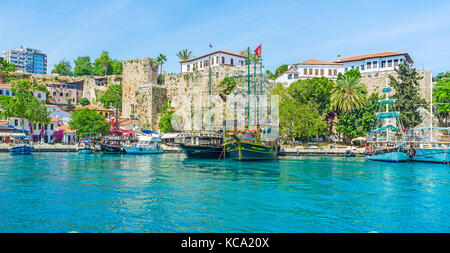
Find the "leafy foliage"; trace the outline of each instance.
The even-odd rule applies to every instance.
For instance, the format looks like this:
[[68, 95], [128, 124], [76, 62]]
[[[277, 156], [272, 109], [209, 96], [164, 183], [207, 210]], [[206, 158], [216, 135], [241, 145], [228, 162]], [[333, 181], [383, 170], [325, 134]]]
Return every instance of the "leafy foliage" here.
[[156, 58], [156, 62], [159, 64], [160, 68], [160, 73], [162, 76], [162, 68], [163, 64], [167, 62], [167, 59], [165, 55], [161, 54]]
[[83, 97], [84, 98], [80, 99], [79, 103], [83, 106], [90, 105], [90, 102], [87, 98]]
[[372, 93], [362, 108], [354, 110], [350, 112], [341, 113], [336, 124], [336, 131], [340, 133], [344, 134], [344, 142], [349, 143], [351, 139], [355, 137], [364, 136], [374, 126], [376, 119], [376, 112], [378, 111], [379, 105], [378, 101], [382, 98], [376, 93]]
[[281, 75], [289, 69], [289, 66], [286, 64], [284, 64], [277, 68], [275, 72], [273, 73], [272, 73], [268, 70], [266, 71], [266, 75], [268, 75], [271, 80], [275, 80], [277, 77]]
[[64, 76], [72, 76], [71, 65], [69, 61], [68, 61], [63, 60], [58, 63], [54, 65], [54, 70], [53, 68], [52, 73], [57, 73]]
[[94, 135], [98, 135], [100, 134], [105, 135], [109, 132], [110, 125], [107, 123], [105, 118], [95, 110], [91, 110], [87, 108], [78, 109], [73, 112], [69, 124], [70, 129], [77, 131], [76, 135], [78, 136], [82, 133], [90, 133]]
[[180, 51], [175, 55], [182, 61], [188, 60], [194, 57], [191, 51], [186, 50], [188, 49], [184, 49]]
[[331, 108], [339, 112], [350, 112], [356, 109], [360, 109], [364, 105], [366, 98], [367, 88], [364, 84], [360, 83], [360, 78], [353, 73], [347, 74], [347, 73], [340, 76], [337, 81], [332, 91], [332, 94], [330, 98]]
[[75, 65], [74, 71], [74, 75], [77, 76], [91, 75], [93, 73], [93, 69], [92, 64], [90, 61], [90, 57], [88, 56], [81, 56], [83, 57], [78, 57], [77, 60], [74, 61]]
[[400, 64], [395, 70], [397, 75], [397, 78], [391, 75], [388, 76], [390, 85], [395, 89], [395, 94], [391, 97], [396, 100], [396, 110], [401, 112], [400, 119], [403, 125], [406, 129], [415, 127], [422, 121], [421, 116], [418, 110], [419, 107], [426, 105], [426, 101], [418, 95], [418, 89], [419, 85], [418, 81], [423, 78], [419, 74], [415, 69], [408, 66], [404, 64]]
[[174, 114], [173, 110], [168, 102], [167, 102], [163, 105], [161, 113], [162, 115], [158, 123], [158, 127], [159, 127], [161, 132], [165, 133], [173, 131], [172, 120], [173, 112]]
[[101, 96], [100, 100], [105, 108], [117, 107], [118, 110], [121, 110], [122, 106], [122, 86], [119, 84], [113, 84], [109, 86], [108, 85], [107, 91]]
[[445, 74], [441, 74], [437, 81], [436, 85], [433, 89], [433, 103], [437, 110], [437, 116], [439, 123], [442, 127], [450, 127], [450, 121], [449, 123], [450, 117], [450, 71]]
[[62, 142], [62, 141], [64, 138], [64, 130], [57, 130], [59, 131], [55, 131], [53, 135], [54, 142], [58, 143]]
[[96, 75], [101, 76], [108, 75], [112, 74], [112, 68], [110, 67], [112, 63], [112, 61], [110, 57], [109, 58], [109, 54], [107, 51], [103, 50], [103, 51], [99, 58], [95, 59], [94, 63], [93, 64], [93, 74]]
[[231, 93], [236, 85], [237, 82], [235, 78], [233, 77], [225, 77], [218, 85], [218, 87], [225, 88], [224, 93], [226, 95], [232, 94]]

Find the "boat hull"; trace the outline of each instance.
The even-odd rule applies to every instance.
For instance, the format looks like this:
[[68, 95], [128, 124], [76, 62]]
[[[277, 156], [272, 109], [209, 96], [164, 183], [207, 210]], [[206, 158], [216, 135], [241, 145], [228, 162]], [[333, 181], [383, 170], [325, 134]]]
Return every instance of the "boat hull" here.
[[78, 152], [80, 154], [91, 154], [95, 152], [91, 149], [79, 149]]
[[449, 154], [450, 150], [449, 148], [417, 148], [416, 147], [414, 156], [412, 157], [412, 161], [420, 162], [439, 163], [450, 163], [450, 158]]
[[9, 152], [12, 154], [31, 154], [34, 150], [35, 148], [33, 146], [25, 145], [23, 146], [17, 146], [9, 148]]
[[365, 156], [370, 160], [374, 161], [395, 162], [406, 162], [410, 160], [410, 156], [408, 152], [405, 150], [378, 150], [376, 151], [370, 152]]
[[125, 151], [122, 147], [118, 146], [112, 146], [104, 144], [101, 144], [100, 146], [102, 153], [107, 154], [124, 154], [125, 152]]
[[124, 147], [126, 154], [160, 154], [164, 152], [164, 150], [160, 148], [158, 149], [152, 148], [134, 147]]
[[270, 160], [277, 159], [278, 152], [278, 148], [275, 146], [268, 146], [259, 144], [251, 143], [237, 141], [233, 141], [226, 144], [225, 145], [226, 150], [229, 155], [229, 157], [233, 159], [242, 161], [247, 160]]
[[191, 145], [183, 144], [179, 144], [179, 146], [182, 150], [185, 155], [189, 158], [200, 159], [215, 159], [224, 158], [226, 154], [223, 154], [223, 148], [221, 147], [209, 146]]

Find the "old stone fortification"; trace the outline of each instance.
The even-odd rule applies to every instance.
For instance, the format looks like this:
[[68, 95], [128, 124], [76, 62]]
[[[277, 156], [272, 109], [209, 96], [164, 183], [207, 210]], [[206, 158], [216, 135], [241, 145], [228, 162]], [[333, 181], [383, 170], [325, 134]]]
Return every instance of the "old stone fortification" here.
[[157, 130], [158, 128], [159, 113], [161, 112], [162, 106], [167, 100], [166, 88], [164, 86], [156, 84], [138, 84], [136, 88], [135, 105], [135, 116], [141, 123], [140, 127], [153, 130]]
[[[204, 70], [199, 70], [192, 72], [168, 75], [165, 76], [165, 85], [167, 88], [167, 97], [174, 111], [174, 116], [180, 119], [184, 119], [178, 127], [180, 131], [199, 130], [205, 128], [205, 124], [209, 122], [209, 69]], [[219, 95], [225, 88], [217, 86], [226, 76], [232, 76], [237, 77], [238, 82], [232, 94], [241, 93], [246, 93], [247, 87], [246, 78], [247, 70], [246, 66], [215, 66], [211, 68], [211, 115], [212, 121], [220, 121], [219, 119], [223, 114], [221, 110], [224, 106], [225, 102]], [[201, 108], [200, 112], [193, 108]], [[185, 119], [191, 118], [190, 121]]]
[[[157, 84], [157, 76], [158, 64], [151, 58], [148, 57], [144, 58], [123, 61], [122, 88], [122, 117], [127, 118], [131, 118], [131, 116], [134, 116], [132, 112], [137, 105], [136, 94], [137, 96], [137, 86], [143, 84]], [[148, 97], [149, 101], [153, 101], [151, 97]], [[133, 113], [137, 115], [137, 110]]]
[[87, 76], [83, 76], [75, 78], [75, 81], [83, 81], [83, 93], [82, 97], [87, 98], [92, 104], [96, 104], [100, 103], [100, 98], [111, 84], [122, 84], [122, 75], [110, 75], [105, 77]]
[[[386, 87], [386, 80], [389, 80], [387, 75], [391, 75], [397, 77], [396, 71], [379, 71], [377, 76], [373, 75], [369, 77], [368, 74], [362, 74], [361, 83], [365, 84], [368, 88], [369, 95], [370, 93], [377, 92], [378, 94], [382, 94], [382, 88]], [[430, 100], [430, 92], [431, 78], [432, 72], [428, 71], [417, 70], [420, 76], [424, 76], [419, 82], [419, 95], [425, 99], [428, 103]]]

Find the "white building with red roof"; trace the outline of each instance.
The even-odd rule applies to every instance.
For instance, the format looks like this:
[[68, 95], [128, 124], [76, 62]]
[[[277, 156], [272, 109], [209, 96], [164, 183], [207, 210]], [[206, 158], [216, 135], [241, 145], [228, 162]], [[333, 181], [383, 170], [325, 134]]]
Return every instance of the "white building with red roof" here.
[[309, 79], [315, 77], [326, 77], [332, 79], [337, 79], [338, 73], [343, 73], [344, 69], [342, 63], [330, 62], [314, 59], [310, 59], [305, 61], [295, 64], [289, 69], [284, 73], [276, 78], [275, 82], [283, 83], [289, 85], [294, 82], [301, 79]]
[[192, 72], [196, 70], [204, 70], [209, 68], [209, 59], [211, 62], [211, 66], [221, 66], [225, 65], [230, 66], [245, 66], [246, 62], [246, 57], [242, 55], [226, 51], [218, 51], [211, 53], [198, 57], [184, 61], [180, 61], [181, 67], [181, 73]]
[[398, 65], [403, 63], [412, 67], [413, 61], [408, 53], [396, 52], [380, 52], [382, 53], [377, 53], [355, 56], [345, 58], [341, 59], [339, 54], [338, 59], [333, 62], [343, 64], [344, 72], [353, 69], [357, 69], [363, 74], [372, 74], [376, 75], [377, 72], [382, 71], [393, 71]]

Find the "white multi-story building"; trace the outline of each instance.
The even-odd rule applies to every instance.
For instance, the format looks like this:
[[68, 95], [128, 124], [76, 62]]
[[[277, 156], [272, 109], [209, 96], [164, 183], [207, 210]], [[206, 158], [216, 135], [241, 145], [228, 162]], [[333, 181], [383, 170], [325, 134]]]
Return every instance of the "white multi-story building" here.
[[411, 66], [414, 63], [408, 53], [394, 52], [383, 52], [379, 53], [376, 53], [364, 55], [354, 56], [342, 59], [340, 59], [340, 55], [338, 55], [338, 60], [334, 62], [343, 64], [344, 72], [353, 69], [357, 69], [363, 74], [375, 74], [380, 71], [392, 71], [400, 64], [406, 64]]
[[4, 51], [3, 54], [4, 59], [11, 64], [15, 65], [18, 69], [28, 73], [45, 74], [47, 73], [47, 55], [38, 50], [21, 46], [21, 47]]
[[222, 65], [235, 66], [246, 66], [246, 57], [238, 54], [233, 53], [226, 51], [218, 51], [199, 57], [184, 61], [180, 61], [181, 67], [181, 73], [190, 72], [197, 70], [203, 70], [209, 68], [209, 59], [211, 59], [211, 66], [218, 66]]
[[343, 64], [334, 62], [329, 62], [315, 59], [311, 59], [306, 61], [298, 63], [294, 65], [284, 73], [275, 79], [275, 82], [284, 83], [285, 85], [289, 85], [294, 82], [301, 79], [309, 79], [315, 77], [326, 77], [332, 79], [337, 79], [338, 73], [343, 73]]

